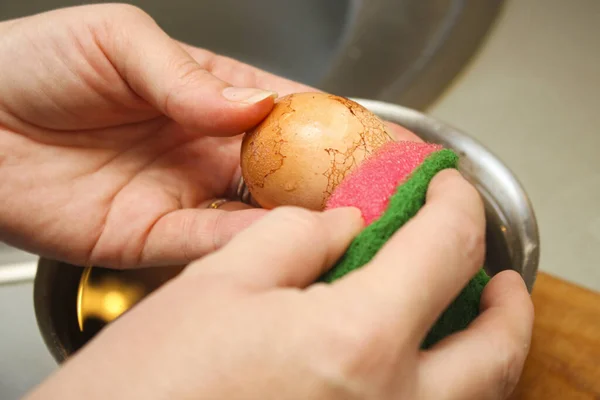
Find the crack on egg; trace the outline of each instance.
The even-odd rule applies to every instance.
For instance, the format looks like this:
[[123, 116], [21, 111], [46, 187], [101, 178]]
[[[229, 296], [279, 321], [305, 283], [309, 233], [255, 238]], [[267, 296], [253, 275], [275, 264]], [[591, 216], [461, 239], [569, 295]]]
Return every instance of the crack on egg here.
[[[288, 142], [282, 138], [282, 129], [279, 121], [285, 120], [285, 116], [296, 111], [291, 106], [291, 99], [288, 98], [282, 101], [280, 105], [285, 107], [289, 110], [281, 114], [281, 116], [275, 119], [275, 127], [273, 130], [273, 138], [261, 141], [258, 146], [254, 146], [254, 141], [250, 144], [252, 153], [252, 157], [259, 158], [261, 162], [268, 170], [262, 174], [261, 180], [255, 183], [255, 187], [264, 188], [266, 180], [272, 175], [282, 168], [287, 157], [282, 152], [282, 146]], [[269, 153], [268, 157], [264, 156], [264, 153]]]
[[281, 153], [281, 147], [288, 141], [282, 140], [277, 141], [273, 141], [272, 150], [273, 148], [274, 155], [278, 160], [278, 165], [268, 171], [263, 177], [262, 181], [256, 184], [263, 189], [265, 182], [268, 177], [276, 172], [283, 167], [286, 156]]
[[376, 149], [385, 143], [394, 139], [387, 133], [384, 123], [376, 116], [359, 104], [348, 99], [332, 95], [330, 98], [340, 103], [349, 110], [352, 115], [356, 118], [363, 128], [360, 134], [363, 144], [363, 148], [367, 156], [373, 152], [369, 149]]
[[327, 179], [327, 185], [324, 192], [326, 195], [323, 200], [323, 207], [329, 197], [350, 171], [354, 169], [359, 164], [356, 153], [360, 149], [366, 145], [365, 139], [361, 133], [361, 137], [357, 140], [344, 152], [336, 149], [330, 148], [325, 149], [330, 158], [330, 167], [323, 174]]
[[[362, 130], [358, 133], [359, 137], [345, 152], [332, 148], [325, 149], [330, 158], [330, 167], [323, 174], [327, 179], [327, 186], [324, 192], [323, 206], [336, 188], [340, 184], [347, 174], [361, 163], [385, 143], [393, 140], [386, 131], [383, 122], [368, 111], [358, 104], [347, 99], [332, 95], [330, 98], [344, 105], [362, 126]], [[362, 156], [359, 161], [357, 158], [357, 151], [362, 151]]]

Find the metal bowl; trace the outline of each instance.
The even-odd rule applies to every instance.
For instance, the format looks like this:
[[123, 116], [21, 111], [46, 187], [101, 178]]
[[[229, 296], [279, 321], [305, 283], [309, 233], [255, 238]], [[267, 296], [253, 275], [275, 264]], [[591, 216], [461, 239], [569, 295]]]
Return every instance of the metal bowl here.
[[[487, 247], [485, 265], [487, 271], [491, 276], [507, 268], [520, 272], [530, 292], [534, 286], [539, 260], [539, 235], [535, 215], [528, 197], [518, 180], [504, 164], [483, 146], [463, 132], [419, 112], [396, 105], [372, 100], [354, 99], [384, 119], [402, 125], [427, 141], [441, 144], [456, 151], [460, 156], [459, 170], [480, 192], [485, 203], [487, 223]], [[100, 323], [92, 324], [82, 331], [77, 317], [78, 303], [78, 290], [85, 269], [79, 266], [42, 258], [39, 262], [34, 285], [34, 302], [36, 317], [41, 334], [51, 353], [58, 362], [64, 361], [92, 338], [104, 325]], [[174, 273], [161, 268], [148, 268], [126, 271], [116, 271], [98, 268], [100, 274], [109, 275], [122, 281], [142, 283], [151, 281], [150, 291], [174, 276], [181, 268], [173, 269]]]

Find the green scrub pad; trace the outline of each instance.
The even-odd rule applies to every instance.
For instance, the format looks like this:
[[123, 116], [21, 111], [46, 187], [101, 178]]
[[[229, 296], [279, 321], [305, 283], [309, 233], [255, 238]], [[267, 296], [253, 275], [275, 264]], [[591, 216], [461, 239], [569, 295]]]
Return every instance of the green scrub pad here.
[[[452, 150], [443, 149], [429, 154], [419, 166], [398, 185], [396, 191], [392, 194], [382, 215], [367, 226], [353, 241], [343, 256], [332, 269], [322, 276], [320, 280], [329, 283], [368, 263], [391, 236], [416, 214], [425, 203], [426, 195], [429, 183], [437, 173], [444, 169], [457, 168], [458, 157]], [[489, 280], [489, 277], [482, 268], [471, 280], [458, 296], [439, 318], [430, 331], [422, 344], [422, 348], [428, 348], [445, 337], [468, 326], [478, 315], [481, 293]]]

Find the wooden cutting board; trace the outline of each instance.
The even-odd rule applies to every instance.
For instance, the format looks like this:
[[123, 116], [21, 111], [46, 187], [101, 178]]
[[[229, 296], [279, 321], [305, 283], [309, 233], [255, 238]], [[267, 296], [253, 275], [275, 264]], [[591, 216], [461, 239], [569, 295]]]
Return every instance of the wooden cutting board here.
[[532, 294], [536, 316], [533, 333], [531, 350], [519, 384], [510, 399], [515, 400], [573, 400], [600, 400], [600, 293], [591, 291], [543, 273], [539, 273]]

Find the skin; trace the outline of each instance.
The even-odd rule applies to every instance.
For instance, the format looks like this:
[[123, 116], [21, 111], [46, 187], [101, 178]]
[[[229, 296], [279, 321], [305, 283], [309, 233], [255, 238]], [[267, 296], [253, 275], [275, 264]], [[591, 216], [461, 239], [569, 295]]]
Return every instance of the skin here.
[[[530, 341], [533, 309], [522, 279], [509, 270], [494, 277], [483, 293], [482, 314], [467, 330], [451, 336], [425, 352], [418, 345], [434, 321], [480, 266], [484, 256], [485, 212], [477, 192], [455, 171], [443, 171], [431, 182], [425, 207], [389, 241], [370, 264], [330, 285], [311, 284], [338, 258], [363, 226], [356, 209], [341, 209], [320, 213], [285, 207], [268, 212], [232, 202], [218, 210], [203, 209], [212, 199], [233, 193], [239, 174], [240, 135], [263, 119], [274, 105], [270, 90], [282, 95], [314, 89], [279, 78], [238, 62], [173, 41], [141, 10], [125, 5], [102, 5], [65, 9], [0, 24], [0, 58], [7, 67], [0, 76], [0, 239], [30, 251], [75, 263], [127, 268], [148, 265], [191, 264], [178, 276], [103, 331], [50, 378], [30, 393], [28, 398], [263, 399], [502, 399], [511, 392], [520, 374]], [[415, 140], [414, 136], [396, 125], [391, 128], [398, 138]]]

